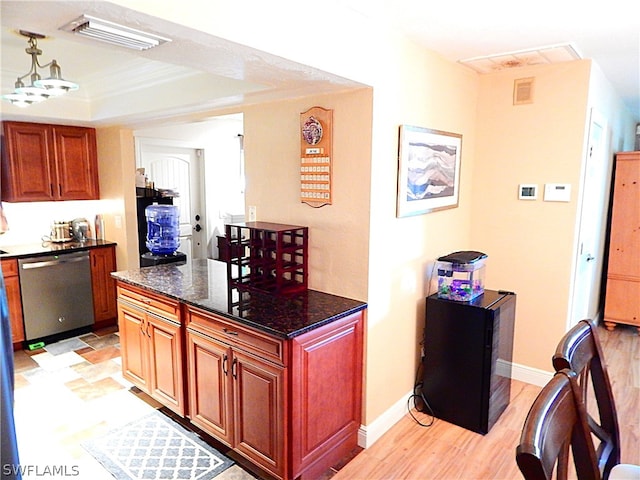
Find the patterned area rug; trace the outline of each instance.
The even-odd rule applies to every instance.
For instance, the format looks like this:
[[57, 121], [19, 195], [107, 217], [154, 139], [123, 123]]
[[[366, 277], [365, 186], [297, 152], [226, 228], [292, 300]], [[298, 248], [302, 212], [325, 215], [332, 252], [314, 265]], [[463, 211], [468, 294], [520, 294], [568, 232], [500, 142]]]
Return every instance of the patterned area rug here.
[[83, 447], [89, 452], [118, 480], [165, 479], [186, 479], [209, 480], [214, 478], [234, 463], [234, 462], [203, 441], [198, 436], [157, 411], [145, 417], [113, 431], [102, 437], [83, 443]]

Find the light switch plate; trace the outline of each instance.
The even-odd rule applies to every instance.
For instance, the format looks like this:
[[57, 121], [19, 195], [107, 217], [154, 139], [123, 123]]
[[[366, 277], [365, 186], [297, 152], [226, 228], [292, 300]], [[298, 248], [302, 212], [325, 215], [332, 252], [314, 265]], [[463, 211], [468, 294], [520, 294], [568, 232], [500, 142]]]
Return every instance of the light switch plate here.
[[545, 184], [544, 197], [544, 201], [557, 202], [569, 202], [571, 195], [571, 184], [551, 183], [549, 184]]

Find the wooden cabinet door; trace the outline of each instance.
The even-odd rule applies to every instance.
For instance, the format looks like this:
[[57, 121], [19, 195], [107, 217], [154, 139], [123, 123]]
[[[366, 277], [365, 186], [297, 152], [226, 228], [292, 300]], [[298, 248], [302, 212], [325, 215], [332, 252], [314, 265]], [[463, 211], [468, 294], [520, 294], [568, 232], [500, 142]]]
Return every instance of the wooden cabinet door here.
[[3, 122], [5, 147], [2, 160], [2, 199], [8, 201], [99, 200], [97, 153], [95, 129], [90, 128], [21, 122]]
[[147, 314], [149, 353], [149, 393], [181, 416], [185, 415], [182, 351], [181, 338], [181, 326], [151, 314]]
[[640, 250], [638, 246], [640, 242], [640, 197], [640, 152], [636, 155], [618, 154], [616, 158], [612, 216], [611, 223], [608, 273], [623, 276], [640, 278]]
[[112, 324], [117, 317], [116, 281], [109, 275], [116, 270], [115, 248], [113, 247], [90, 249], [91, 272], [94, 308], [94, 321], [97, 329]]
[[637, 300], [640, 293], [640, 231], [640, 201], [640, 152], [623, 152], [616, 155], [614, 187], [612, 201], [612, 211], [609, 244], [609, 250], [604, 320], [605, 326], [611, 330], [617, 323], [633, 325], [640, 329], [640, 308]]
[[18, 276], [5, 278], [5, 285], [7, 297], [10, 320], [12, 339], [12, 343], [16, 344], [25, 341], [24, 328], [20, 290], [19, 277]]
[[2, 162], [2, 200], [9, 201], [49, 201], [57, 199], [57, 191], [53, 187], [56, 182], [54, 161], [52, 145], [53, 139], [48, 125], [18, 122], [4, 122], [4, 148]]
[[227, 445], [233, 446], [232, 428], [233, 422], [233, 413], [231, 393], [231, 350], [227, 345], [217, 342], [212, 339], [187, 330], [187, 336], [189, 391], [189, 415], [192, 422]]
[[319, 463], [324, 470], [356, 448], [358, 431], [361, 424], [361, 414], [363, 347], [363, 312], [358, 312], [294, 338], [291, 347], [292, 360], [289, 366], [291, 373], [290, 386], [291, 437], [289, 441], [291, 446], [291, 474], [294, 479], [303, 473], [310, 478], [321, 475], [323, 471], [316, 471]]
[[121, 304], [118, 314], [120, 339], [122, 355], [122, 367], [123, 377], [130, 381], [145, 392], [149, 393], [148, 374], [148, 350], [146, 314], [140, 310]]
[[18, 262], [14, 259], [7, 259], [1, 261], [1, 267], [4, 280], [8, 306], [12, 338], [12, 344], [18, 344], [24, 341], [24, 327], [22, 310], [21, 295], [18, 273]]
[[58, 185], [57, 197], [66, 200], [82, 200], [99, 199], [99, 194], [95, 129], [66, 126], [57, 126], [53, 126], [53, 143], [55, 147], [56, 169]]
[[235, 450], [247, 457], [253, 462], [280, 477], [285, 477], [285, 413], [287, 409], [285, 398], [286, 369], [235, 350], [231, 364], [231, 374], [233, 379], [234, 445]]

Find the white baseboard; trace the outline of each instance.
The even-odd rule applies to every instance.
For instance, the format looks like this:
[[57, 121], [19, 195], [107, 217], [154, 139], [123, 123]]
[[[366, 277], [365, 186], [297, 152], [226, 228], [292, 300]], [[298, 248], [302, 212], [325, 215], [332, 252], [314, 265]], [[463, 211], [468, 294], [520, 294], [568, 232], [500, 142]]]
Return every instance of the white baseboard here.
[[396, 424], [407, 412], [407, 404], [409, 397], [413, 394], [413, 390], [406, 394], [387, 410], [368, 425], [361, 425], [358, 434], [358, 445], [363, 448], [367, 448], [373, 445], [379, 438]]
[[[358, 432], [358, 445], [363, 448], [368, 448], [373, 445], [376, 441], [397, 423], [403, 416], [407, 414], [407, 404], [411, 395], [413, 394], [413, 390], [406, 394], [387, 410], [368, 425], [361, 425]], [[553, 372], [546, 371], [518, 364], [510, 363], [499, 360], [496, 366], [498, 373], [506, 374], [510, 371], [512, 379], [539, 386], [543, 386], [553, 377]]]
[[550, 381], [554, 373], [550, 371], [541, 370], [523, 365], [511, 363], [511, 378], [517, 380], [527, 383], [539, 386], [543, 386]]

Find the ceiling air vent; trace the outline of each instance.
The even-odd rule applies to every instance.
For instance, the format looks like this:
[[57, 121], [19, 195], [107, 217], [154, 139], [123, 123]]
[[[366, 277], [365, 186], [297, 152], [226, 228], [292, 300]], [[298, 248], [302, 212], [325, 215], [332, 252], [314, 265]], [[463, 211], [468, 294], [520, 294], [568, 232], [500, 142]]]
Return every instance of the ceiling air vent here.
[[495, 54], [459, 60], [460, 63], [472, 69], [481, 74], [485, 74], [507, 69], [563, 62], [568, 61], [577, 60], [582, 57], [575, 48], [569, 44], [559, 44], [524, 50]]
[[140, 51], [149, 49], [170, 41], [170, 39], [121, 25], [112, 22], [87, 15], [83, 15], [60, 28], [60, 30], [68, 31], [78, 35], [116, 45]]
[[529, 104], [533, 103], [533, 97], [534, 77], [530, 77], [526, 78], [522, 78], [514, 80], [513, 99], [513, 105]]

